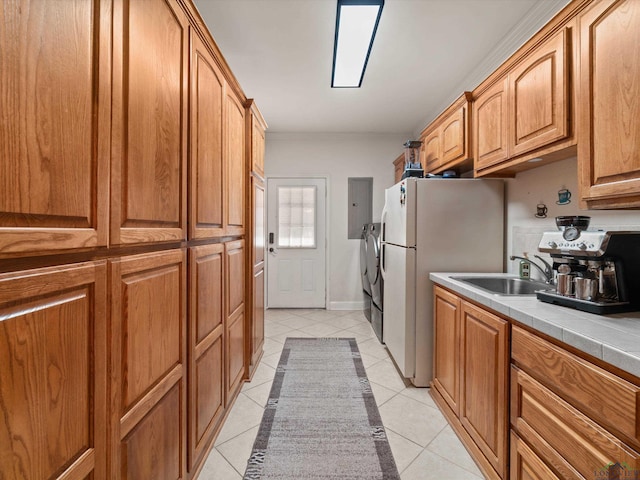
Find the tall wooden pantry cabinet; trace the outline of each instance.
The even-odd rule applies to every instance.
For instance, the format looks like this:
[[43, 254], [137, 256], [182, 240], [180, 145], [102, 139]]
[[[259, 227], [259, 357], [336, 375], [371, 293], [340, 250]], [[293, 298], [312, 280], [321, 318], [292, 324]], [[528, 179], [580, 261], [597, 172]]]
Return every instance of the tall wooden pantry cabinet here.
[[[63, 2], [15, 1], [1, 9], [0, 84], [10, 87], [11, 95], [0, 95], [0, 169], [3, 185], [0, 196], [0, 471], [3, 479], [195, 479], [244, 381], [261, 357], [263, 324], [259, 298], [245, 285], [254, 285], [253, 252], [257, 252], [255, 203], [248, 183], [253, 157], [263, 158], [265, 124], [253, 102], [248, 100], [190, 0], [67, 0]], [[259, 118], [261, 143], [247, 124]]]

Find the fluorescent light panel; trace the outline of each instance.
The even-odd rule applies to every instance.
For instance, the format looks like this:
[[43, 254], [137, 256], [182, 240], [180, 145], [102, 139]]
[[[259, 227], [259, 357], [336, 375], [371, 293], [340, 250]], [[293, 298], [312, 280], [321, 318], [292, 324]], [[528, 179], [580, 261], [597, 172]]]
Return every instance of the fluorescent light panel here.
[[332, 88], [360, 88], [384, 3], [384, 0], [338, 0], [332, 79]]

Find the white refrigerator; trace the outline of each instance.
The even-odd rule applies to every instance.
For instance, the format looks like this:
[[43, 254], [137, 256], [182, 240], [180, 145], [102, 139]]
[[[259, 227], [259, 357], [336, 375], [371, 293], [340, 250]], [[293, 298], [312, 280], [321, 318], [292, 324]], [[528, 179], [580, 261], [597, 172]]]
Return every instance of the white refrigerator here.
[[430, 272], [502, 272], [504, 264], [504, 184], [502, 180], [434, 178], [408, 178], [385, 190], [385, 207], [381, 216], [382, 230], [381, 270], [385, 283], [383, 303], [383, 340], [401, 373], [416, 386], [428, 387], [432, 379], [433, 361], [433, 286], [428, 277]]

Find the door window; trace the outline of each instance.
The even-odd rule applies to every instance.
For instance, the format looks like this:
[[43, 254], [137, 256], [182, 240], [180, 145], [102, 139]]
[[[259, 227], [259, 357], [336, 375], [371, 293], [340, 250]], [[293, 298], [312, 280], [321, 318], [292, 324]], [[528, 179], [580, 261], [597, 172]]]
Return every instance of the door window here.
[[277, 186], [278, 219], [277, 243], [279, 248], [316, 248], [316, 186]]

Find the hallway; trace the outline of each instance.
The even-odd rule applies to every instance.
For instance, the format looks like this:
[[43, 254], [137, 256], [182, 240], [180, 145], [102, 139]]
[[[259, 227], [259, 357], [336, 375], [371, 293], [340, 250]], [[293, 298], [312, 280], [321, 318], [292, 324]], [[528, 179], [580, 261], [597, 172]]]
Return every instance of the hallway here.
[[245, 384], [232, 409], [199, 476], [199, 480], [241, 480], [263, 415], [263, 406], [266, 402], [284, 342], [287, 337], [355, 337], [358, 345], [402, 480], [480, 480], [482, 475], [430, 397], [429, 390], [406, 386], [398, 374], [386, 350], [378, 341], [361, 311], [343, 311], [270, 309], [265, 312], [265, 333], [264, 356], [251, 382]]

